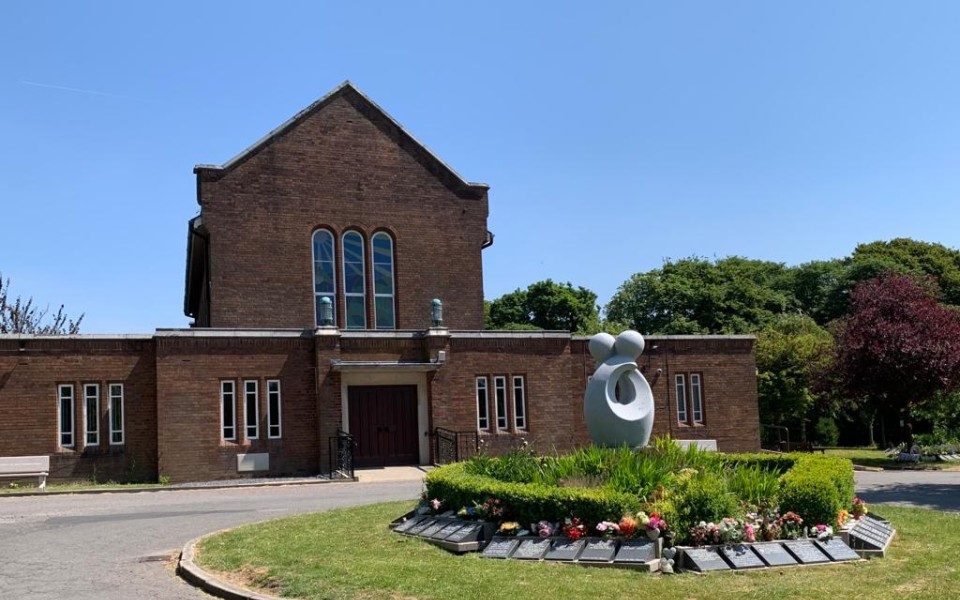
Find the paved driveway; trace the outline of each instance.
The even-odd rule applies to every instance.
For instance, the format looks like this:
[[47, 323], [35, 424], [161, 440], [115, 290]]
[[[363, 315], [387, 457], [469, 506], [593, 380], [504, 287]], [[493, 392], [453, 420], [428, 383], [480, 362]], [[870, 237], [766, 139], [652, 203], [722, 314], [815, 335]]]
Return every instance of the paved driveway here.
[[939, 510], [960, 512], [960, 472], [926, 471], [885, 471], [881, 472], [856, 472], [857, 492], [869, 502], [880, 502], [928, 508]]
[[0, 598], [21, 600], [46, 599], [134, 599], [139, 600], [210, 599], [174, 576], [172, 566], [157, 559], [174, 553], [189, 539], [211, 531], [288, 514], [417, 497], [423, 487], [419, 480], [387, 483], [332, 483], [315, 485], [217, 490], [192, 490], [90, 495], [55, 495], [40, 497], [0, 498]]

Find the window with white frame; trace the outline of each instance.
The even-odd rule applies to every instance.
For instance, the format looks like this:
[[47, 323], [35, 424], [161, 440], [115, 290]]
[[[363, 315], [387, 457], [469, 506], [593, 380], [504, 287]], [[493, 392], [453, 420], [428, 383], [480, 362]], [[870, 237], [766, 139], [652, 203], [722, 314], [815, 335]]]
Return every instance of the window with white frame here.
[[342, 235], [342, 250], [343, 282], [345, 306], [345, 329], [366, 329], [365, 272], [364, 245], [363, 237], [358, 231], [348, 231]]
[[125, 440], [124, 433], [124, 385], [121, 383], [113, 383], [109, 385], [109, 403], [108, 407], [110, 430], [110, 445], [123, 445]]
[[701, 376], [693, 372], [690, 376], [690, 394], [692, 409], [692, 421], [696, 424], [702, 424], [704, 421], [703, 414]]
[[506, 430], [508, 426], [507, 404], [506, 393], [506, 377], [502, 376], [494, 376], [494, 383], [497, 429]]
[[267, 410], [268, 438], [273, 439], [281, 438], [282, 434], [281, 423], [281, 401], [280, 380], [267, 380]]
[[688, 419], [688, 413], [686, 389], [686, 382], [684, 374], [675, 374], [675, 384], [677, 407], [677, 418], [680, 423], [686, 423]]
[[333, 321], [336, 325], [336, 284], [334, 250], [335, 246], [333, 233], [325, 229], [319, 229], [313, 233], [313, 278], [315, 302], [315, 322], [317, 326], [321, 326], [321, 298], [328, 298], [332, 304], [333, 312]]
[[226, 441], [231, 441], [236, 440], [235, 398], [235, 381], [221, 381], [220, 397], [221, 401], [221, 429], [222, 439]]
[[84, 440], [84, 447], [95, 447], [99, 445], [99, 405], [100, 389], [99, 384], [84, 384]]
[[526, 400], [525, 391], [525, 382], [523, 376], [513, 376], [514, 417], [514, 424], [516, 429], [521, 430], [526, 428], [526, 415], [525, 404]]
[[489, 416], [488, 387], [488, 382], [485, 376], [476, 377], [475, 386], [476, 392], [478, 428], [481, 430], [490, 430]]
[[74, 389], [73, 385], [65, 384], [58, 385], [58, 411], [59, 433], [59, 444], [61, 447], [70, 448], [74, 446]]
[[250, 440], [258, 438], [259, 409], [258, 394], [258, 381], [254, 380], [246, 380], [244, 383], [244, 413], [245, 435], [246, 439]]
[[374, 297], [374, 320], [376, 329], [392, 329], [396, 328], [395, 321], [394, 288], [394, 263], [393, 240], [385, 231], [374, 234], [371, 241]]

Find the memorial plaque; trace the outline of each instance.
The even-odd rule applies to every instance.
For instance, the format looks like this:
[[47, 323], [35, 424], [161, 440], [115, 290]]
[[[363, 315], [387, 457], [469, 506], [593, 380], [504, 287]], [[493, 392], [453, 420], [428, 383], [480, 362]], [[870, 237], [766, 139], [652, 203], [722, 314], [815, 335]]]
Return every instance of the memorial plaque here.
[[781, 566], [793, 566], [798, 564], [797, 560], [779, 543], [775, 542], [757, 544], [753, 545], [753, 549], [763, 561], [767, 565], [772, 567]]
[[614, 563], [645, 563], [656, 560], [656, 543], [649, 540], [630, 540], [622, 543], [614, 559]]
[[519, 544], [519, 540], [512, 538], [495, 538], [490, 542], [482, 552], [482, 556], [487, 558], [507, 559]]
[[458, 531], [468, 525], [461, 521], [456, 521], [446, 525], [431, 537], [438, 540], [444, 540]]
[[587, 542], [584, 540], [578, 540], [554, 539], [550, 549], [544, 557], [546, 560], [569, 561], [575, 560]]
[[861, 520], [860, 524], [888, 534], [892, 534], [894, 530], [890, 523], [880, 519], [867, 516]]
[[834, 561], [840, 561], [857, 560], [860, 558], [858, 554], [839, 538], [835, 537], [825, 541], [817, 540], [815, 543], [821, 550], [825, 552], [830, 559]]
[[478, 524], [466, 524], [466, 525], [449, 536], [446, 540], [455, 543], [459, 543], [476, 541], [482, 529], [482, 525]]
[[880, 546], [885, 546], [890, 537], [887, 533], [878, 531], [869, 527], [858, 527], [851, 530], [851, 532]]
[[875, 521], [868, 521], [864, 520], [857, 524], [856, 529], [862, 529], [867, 530], [873, 533], [878, 537], [884, 539], [890, 537], [892, 530], [880, 523]]
[[415, 535], [418, 535], [419, 537], [430, 538], [435, 535], [449, 523], [445, 520], [440, 520], [436, 520], [429, 526]]
[[700, 548], [684, 548], [684, 567], [702, 572], [729, 570], [730, 568], [728, 564], [718, 553], [716, 548], [712, 547], [704, 547]]
[[439, 518], [453, 518], [456, 516], [456, 512], [452, 510], [448, 510], [439, 515]]
[[783, 542], [783, 546], [802, 564], [814, 564], [830, 562], [830, 560], [811, 540], [791, 540]]
[[426, 517], [418, 523], [408, 529], [405, 533], [412, 535], [418, 535], [422, 532], [428, 528], [433, 526], [437, 520], [431, 517]]
[[551, 546], [551, 541], [547, 538], [530, 538], [521, 540], [520, 544], [514, 552], [511, 557], [515, 559], [536, 560], [541, 559]]
[[394, 531], [402, 533], [406, 533], [410, 529], [425, 519], [425, 517], [421, 515], [413, 516], [404, 521], [399, 523], [395, 526]]
[[867, 530], [858, 527], [853, 529], [849, 533], [849, 537], [854, 546], [858, 548], [869, 549], [882, 550], [886, 544], [886, 542], [877, 538]]
[[740, 544], [722, 547], [718, 550], [724, 558], [732, 565], [734, 569], [739, 569], [761, 568], [766, 566], [760, 557], [753, 551], [749, 545]]
[[596, 539], [588, 539], [585, 547], [577, 560], [583, 562], [609, 562], [613, 560], [616, 552], [616, 541], [612, 540]]

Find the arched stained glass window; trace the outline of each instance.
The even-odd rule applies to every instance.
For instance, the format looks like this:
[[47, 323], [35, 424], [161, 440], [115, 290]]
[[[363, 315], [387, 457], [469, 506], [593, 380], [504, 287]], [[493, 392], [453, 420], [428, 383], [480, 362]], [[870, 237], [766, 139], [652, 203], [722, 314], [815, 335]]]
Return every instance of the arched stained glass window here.
[[394, 264], [393, 241], [389, 234], [380, 231], [374, 235], [371, 241], [374, 295], [374, 313], [376, 329], [395, 329], [396, 325], [394, 295]]
[[336, 288], [334, 250], [334, 236], [329, 230], [319, 229], [313, 233], [313, 275], [315, 302], [315, 322], [317, 326], [321, 325], [320, 303], [322, 298], [326, 297], [330, 299], [334, 310], [333, 322], [336, 323]]
[[348, 231], [342, 236], [343, 256], [343, 279], [345, 306], [345, 329], [366, 329], [365, 286], [364, 243], [362, 236], [357, 231]]

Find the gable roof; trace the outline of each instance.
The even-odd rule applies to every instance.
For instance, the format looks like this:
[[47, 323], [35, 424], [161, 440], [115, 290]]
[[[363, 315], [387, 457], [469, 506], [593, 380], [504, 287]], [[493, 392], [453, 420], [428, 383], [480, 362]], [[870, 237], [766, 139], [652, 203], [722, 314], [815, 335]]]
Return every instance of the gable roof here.
[[296, 127], [299, 123], [320, 110], [338, 97], [344, 97], [365, 116], [393, 139], [454, 192], [470, 196], [479, 197], [489, 188], [488, 184], [467, 181], [412, 135], [397, 121], [359, 89], [347, 80], [322, 97], [299, 112], [240, 153], [221, 165], [199, 164], [193, 168], [198, 177], [208, 177], [215, 180], [223, 176]]

